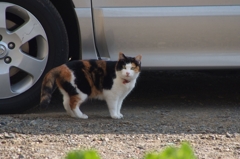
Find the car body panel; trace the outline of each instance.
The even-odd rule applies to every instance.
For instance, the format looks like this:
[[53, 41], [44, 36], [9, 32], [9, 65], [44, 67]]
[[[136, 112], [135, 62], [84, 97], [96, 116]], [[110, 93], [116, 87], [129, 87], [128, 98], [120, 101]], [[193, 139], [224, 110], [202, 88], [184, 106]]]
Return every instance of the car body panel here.
[[82, 59], [98, 59], [97, 52], [96, 50], [94, 36], [93, 31], [92, 14], [91, 8], [84, 7], [82, 8], [75, 8], [76, 14], [78, 18], [80, 28], [81, 36], [82, 55], [81, 56]]
[[93, 7], [100, 8], [105, 8], [124, 7], [155, 7], [180, 6], [216, 6], [225, 5], [223, 6], [230, 5], [240, 5], [240, 1], [238, 0], [130, 0], [132, 1], [126, 0], [92, 0], [93, 4]]
[[97, 51], [96, 51], [93, 28], [92, 10], [91, 7], [91, 0], [73, 0], [74, 5], [75, 7], [74, 9], [76, 13], [78, 20], [80, 32], [81, 42], [82, 49], [81, 51], [82, 53], [80, 57], [82, 58], [80, 59], [98, 59]]
[[[86, 36], [82, 40], [83, 46], [83, 58], [88, 57], [99, 56], [104, 59], [116, 60], [120, 51], [132, 56], [140, 54], [143, 56], [142, 63], [143, 67], [151, 68], [172, 69], [181, 69], [236, 68], [240, 68], [240, 2], [236, 0], [218, 0], [220, 1], [208, 0], [195, 1], [189, 0], [174, 1], [164, 0], [160, 1], [156, 0], [136, 0], [128, 1], [124, 0], [120, 1], [114, 0], [97, 0], [87, 1], [92, 8], [93, 23], [88, 32], [92, 29], [91, 41], [85, 42], [87, 32], [82, 33], [82, 24], [80, 20], [81, 37]], [[84, 51], [84, 45], [88, 46], [88, 51]], [[84, 13], [79, 13], [76, 15], [80, 16]], [[95, 50], [90, 48], [96, 46]], [[84, 56], [88, 54], [92, 56]], [[85, 27], [88, 28], [87, 23]]]
[[74, 4], [75, 8], [91, 8], [91, 0], [72, 0], [73, 4]]

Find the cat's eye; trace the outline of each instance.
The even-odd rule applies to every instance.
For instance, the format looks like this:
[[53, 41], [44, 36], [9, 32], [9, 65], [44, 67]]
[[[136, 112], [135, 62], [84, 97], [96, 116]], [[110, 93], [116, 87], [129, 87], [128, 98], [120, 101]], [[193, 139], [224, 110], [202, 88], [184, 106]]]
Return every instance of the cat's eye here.
[[123, 69], [126, 69], [126, 67], [127, 66], [123, 65]]
[[137, 68], [135, 67], [131, 67], [131, 70], [135, 70]]

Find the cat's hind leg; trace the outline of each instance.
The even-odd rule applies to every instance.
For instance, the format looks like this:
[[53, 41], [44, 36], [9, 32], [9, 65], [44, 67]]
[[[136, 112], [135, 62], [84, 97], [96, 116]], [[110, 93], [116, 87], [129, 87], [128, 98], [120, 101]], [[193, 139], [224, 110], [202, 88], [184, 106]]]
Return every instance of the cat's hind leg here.
[[70, 106], [72, 110], [75, 115], [75, 117], [85, 119], [89, 118], [88, 117], [87, 115], [82, 113], [80, 109], [80, 105], [84, 102], [87, 97], [88, 96], [84, 96], [79, 94], [77, 95], [70, 96]]
[[63, 96], [63, 105], [67, 113], [68, 114], [72, 117], [76, 117], [74, 113], [71, 109], [70, 104], [70, 100], [69, 96], [64, 90], [60, 88], [61, 89], [59, 89]]
[[73, 111], [71, 110], [69, 100], [70, 102], [70, 100], [69, 96], [64, 96], [63, 99], [63, 103], [64, 107], [67, 112], [67, 114], [68, 114], [72, 117], [76, 117]]

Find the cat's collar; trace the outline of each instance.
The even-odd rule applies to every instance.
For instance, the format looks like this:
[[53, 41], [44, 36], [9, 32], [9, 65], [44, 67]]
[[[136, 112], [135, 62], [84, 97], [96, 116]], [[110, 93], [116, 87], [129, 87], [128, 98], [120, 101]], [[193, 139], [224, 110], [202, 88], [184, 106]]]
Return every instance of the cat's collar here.
[[129, 83], [130, 81], [125, 79], [121, 79], [123, 80], [123, 84]]

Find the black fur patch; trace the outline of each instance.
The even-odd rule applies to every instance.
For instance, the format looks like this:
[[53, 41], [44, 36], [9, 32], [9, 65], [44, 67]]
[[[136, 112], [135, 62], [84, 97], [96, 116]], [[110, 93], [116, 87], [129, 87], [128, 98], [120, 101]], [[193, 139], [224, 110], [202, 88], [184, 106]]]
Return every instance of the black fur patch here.
[[66, 64], [73, 72], [75, 77], [76, 77], [75, 81], [74, 81], [78, 88], [84, 93], [88, 95], [92, 94], [91, 93], [91, 87], [88, 82], [83, 71], [84, 67], [83, 62], [81, 61], [73, 61], [71, 62], [70, 62]]
[[134, 63], [137, 67], [138, 65], [140, 69], [140, 65], [138, 61], [135, 61], [137, 60], [133, 57], [130, 57], [124, 56], [124, 59], [119, 60], [116, 67], [116, 70], [119, 71], [123, 69], [123, 66], [127, 65], [125, 64]]
[[43, 95], [47, 94], [51, 94], [53, 89], [49, 87], [45, 86], [45, 88], [44, 86], [42, 91]]
[[96, 60], [90, 60], [89, 62], [91, 66], [89, 71], [91, 75], [92, 80], [95, 86], [98, 90], [102, 90], [102, 86], [101, 82], [104, 77], [104, 73], [103, 68], [97, 66], [99, 65], [96, 64]]
[[66, 81], [62, 82], [60, 82], [64, 90], [67, 92], [69, 96], [73, 96], [78, 94], [75, 87], [73, 86], [72, 85], [72, 84]]
[[109, 90], [112, 88], [113, 83], [113, 79], [117, 78], [116, 77], [116, 73], [115, 71], [116, 63], [118, 62], [114, 61], [107, 61], [106, 66], [106, 76], [104, 77], [103, 86], [104, 89]]

